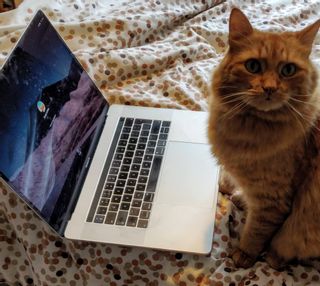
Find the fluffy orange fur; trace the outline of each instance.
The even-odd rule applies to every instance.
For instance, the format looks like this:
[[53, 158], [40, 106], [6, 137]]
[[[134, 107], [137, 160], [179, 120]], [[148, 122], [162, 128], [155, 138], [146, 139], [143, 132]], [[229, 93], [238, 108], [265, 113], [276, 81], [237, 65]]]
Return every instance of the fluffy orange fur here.
[[318, 121], [320, 113], [320, 94], [317, 71], [309, 58], [314, 40], [320, 25], [320, 20], [300, 31], [279, 33], [264, 32], [254, 29], [244, 14], [238, 9], [233, 9], [230, 16], [229, 27], [229, 50], [213, 75], [208, 134], [212, 147], [212, 152], [232, 181], [223, 185], [228, 186], [232, 185], [242, 190], [247, 215], [244, 229], [241, 235], [239, 247], [233, 252], [233, 260], [238, 267], [250, 267], [263, 250], [268, 250], [267, 259], [271, 266], [278, 268], [285, 262], [295, 259], [304, 259], [320, 255], [320, 227], [317, 220], [320, 215], [320, 171], [315, 167], [320, 163], [318, 135]]

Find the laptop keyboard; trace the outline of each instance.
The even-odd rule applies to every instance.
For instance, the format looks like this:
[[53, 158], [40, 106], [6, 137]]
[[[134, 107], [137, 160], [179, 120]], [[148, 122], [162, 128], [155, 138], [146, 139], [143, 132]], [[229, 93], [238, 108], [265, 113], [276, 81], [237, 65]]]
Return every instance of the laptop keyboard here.
[[170, 121], [125, 118], [121, 117], [119, 121], [115, 135], [105, 167], [105, 180], [103, 184], [103, 188], [98, 189], [92, 204], [87, 221], [102, 224], [143, 228], [147, 228], [154, 197], [162, 160], [165, 150], [170, 128]]

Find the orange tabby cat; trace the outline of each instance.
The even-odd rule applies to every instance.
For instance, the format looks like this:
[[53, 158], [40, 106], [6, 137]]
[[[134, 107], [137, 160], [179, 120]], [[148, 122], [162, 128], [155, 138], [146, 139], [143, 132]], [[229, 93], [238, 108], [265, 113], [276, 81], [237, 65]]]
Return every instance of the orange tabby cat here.
[[304, 259], [320, 255], [320, 225], [318, 220], [320, 216], [320, 172], [317, 168], [320, 163], [320, 135], [318, 123], [320, 116], [320, 95], [317, 72], [309, 58], [314, 40], [320, 25], [320, 20], [299, 32], [270, 33], [254, 30], [245, 15], [238, 9], [233, 9], [230, 16], [229, 29], [229, 50], [213, 75], [212, 91], [208, 134], [212, 147], [212, 151], [223, 168], [242, 191], [247, 215], [239, 246], [233, 253], [233, 259], [237, 267], [250, 267], [263, 250], [268, 250], [267, 260], [272, 267], [279, 267], [285, 262], [295, 259]]

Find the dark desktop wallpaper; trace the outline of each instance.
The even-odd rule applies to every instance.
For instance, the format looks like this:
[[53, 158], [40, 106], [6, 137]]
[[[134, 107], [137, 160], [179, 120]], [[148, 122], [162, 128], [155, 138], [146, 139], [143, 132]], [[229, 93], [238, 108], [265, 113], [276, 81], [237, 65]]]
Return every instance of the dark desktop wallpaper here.
[[13, 187], [36, 208], [48, 220], [54, 211], [53, 207], [60, 197], [63, 197], [62, 192], [71, 192], [81, 171], [83, 163], [98, 121], [106, 102], [101, 94], [65, 45], [47, 19], [38, 13], [30, 25], [0, 72], [0, 170], [5, 176]]

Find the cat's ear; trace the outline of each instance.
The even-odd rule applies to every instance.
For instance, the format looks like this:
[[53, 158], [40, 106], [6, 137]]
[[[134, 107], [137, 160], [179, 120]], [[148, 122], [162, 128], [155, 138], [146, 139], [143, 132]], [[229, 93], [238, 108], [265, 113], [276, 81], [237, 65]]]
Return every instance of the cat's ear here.
[[298, 32], [297, 33], [297, 37], [301, 44], [302, 44], [307, 48], [308, 52], [309, 53], [310, 53], [312, 49], [312, 45], [319, 29], [320, 27], [320, 18], [319, 20], [300, 31]]
[[248, 36], [253, 32], [253, 29], [248, 19], [239, 8], [233, 8], [230, 15], [229, 22], [229, 44], [231, 48], [235, 45], [242, 39], [244, 39]]

